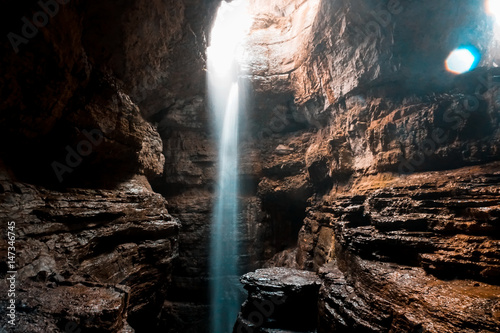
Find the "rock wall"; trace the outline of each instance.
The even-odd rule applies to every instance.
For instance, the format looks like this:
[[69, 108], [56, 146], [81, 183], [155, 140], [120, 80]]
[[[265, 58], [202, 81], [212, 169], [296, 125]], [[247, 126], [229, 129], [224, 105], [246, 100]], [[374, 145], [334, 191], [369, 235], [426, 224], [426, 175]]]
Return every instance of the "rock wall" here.
[[[270, 130], [261, 143], [264, 169], [257, 188], [264, 211], [280, 211], [270, 216], [281, 224], [302, 225], [297, 238], [297, 245], [277, 254], [268, 262], [267, 266], [285, 266], [317, 271], [323, 280], [319, 304], [319, 332], [326, 332], [494, 332], [498, 324], [498, 235], [496, 206], [500, 203], [498, 195], [499, 139], [497, 70], [493, 66], [497, 44], [492, 18], [487, 16], [481, 1], [458, 5], [453, 2], [380, 1], [369, 4], [363, 1], [322, 1], [313, 26], [313, 37], [296, 50], [306, 60], [269, 91], [259, 93], [269, 106], [258, 109], [270, 115], [265, 125]], [[456, 76], [445, 71], [444, 60], [455, 47], [468, 44], [476, 46], [482, 53], [480, 68], [470, 73]], [[301, 204], [299, 222], [281, 220], [278, 216]], [[272, 109], [277, 104], [282, 104], [282, 114]], [[262, 75], [258, 75], [254, 79], [259, 85]]]
[[[61, 192], [14, 181], [4, 175], [1, 180], [2, 192], [1, 216], [3, 221], [14, 221], [16, 237], [17, 302], [18, 316], [16, 329], [5, 326], [11, 332], [67, 332], [69, 326], [86, 331], [128, 332], [132, 330], [129, 324], [144, 329], [144, 319], [153, 320], [161, 307], [175, 259], [178, 254], [178, 237], [179, 223], [167, 213], [164, 198], [152, 191], [145, 177], [134, 178], [113, 190], [73, 189]], [[6, 297], [2, 303], [2, 315], [6, 317], [7, 301]], [[7, 258], [7, 247], [2, 244], [1, 257]], [[2, 277], [6, 278], [7, 265], [4, 260]], [[2, 283], [1, 290], [6, 296], [8, 285]]]
[[[171, 282], [172, 272], [179, 255], [179, 221], [169, 214], [166, 199], [152, 190], [150, 183], [161, 178], [165, 170], [164, 144], [160, 134], [169, 121], [159, 124], [168, 106], [204, 93], [204, 80], [191, 80], [196, 75], [203, 78], [205, 31], [213, 16], [215, 1], [73, 1], [64, 3], [47, 1], [49, 16], [37, 1], [3, 4], [1, 35], [16, 34], [16, 39], [2, 38], [0, 42], [2, 64], [0, 74], [2, 103], [0, 107], [1, 150], [0, 159], [2, 179], [1, 193], [2, 227], [9, 221], [16, 221], [18, 236], [17, 248], [19, 332], [76, 331], [125, 332], [158, 330], [158, 319]], [[6, 258], [6, 248], [2, 242], [2, 258]], [[34, 18], [40, 18], [37, 26], [32, 25]], [[2, 259], [2, 272], [6, 266]]]

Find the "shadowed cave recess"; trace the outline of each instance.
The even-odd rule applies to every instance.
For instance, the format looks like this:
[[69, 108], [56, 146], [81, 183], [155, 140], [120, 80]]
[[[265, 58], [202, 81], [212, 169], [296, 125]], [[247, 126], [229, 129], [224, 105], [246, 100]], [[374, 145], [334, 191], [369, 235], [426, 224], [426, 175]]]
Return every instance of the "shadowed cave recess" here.
[[[500, 3], [495, 0], [246, 0], [249, 28], [241, 39], [238, 55], [239, 115], [236, 208], [234, 239], [239, 286], [226, 285], [239, 301], [230, 332], [379, 332], [450, 333], [499, 332], [500, 322], [500, 48]], [[213, 214], [220, 191], [218, 137], [209, 95], [207, 53], [221, 0], [28, 0], [20, 2], [2, 0], [0, 46], [0, 221], [0, 332], [105, 332], [230, 333], [214, 331], [212, 280], [210, 263]], [[10, 323], [10, 278], [15, 268], [15, 326]], [[7, 231], [15, 221], [15, 261], [12, 269]]]

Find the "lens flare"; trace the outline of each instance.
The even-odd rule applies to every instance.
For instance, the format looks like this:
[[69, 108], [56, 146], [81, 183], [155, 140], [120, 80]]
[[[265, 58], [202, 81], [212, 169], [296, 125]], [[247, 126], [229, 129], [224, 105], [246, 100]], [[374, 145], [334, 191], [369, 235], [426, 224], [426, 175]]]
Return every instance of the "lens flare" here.
[[473, 47], [460, 47], [451, 52], [445, 62], [446, 68], [449, 72], [456, 74], [461, 74], [472, 70], [477, 67], [480, 59], [480, 55], [478, 50]]
[[495, 17], [498, 23], [500, 23], [500, 0], [486, 0], [486, 7], [488, 14], [489, 14]]

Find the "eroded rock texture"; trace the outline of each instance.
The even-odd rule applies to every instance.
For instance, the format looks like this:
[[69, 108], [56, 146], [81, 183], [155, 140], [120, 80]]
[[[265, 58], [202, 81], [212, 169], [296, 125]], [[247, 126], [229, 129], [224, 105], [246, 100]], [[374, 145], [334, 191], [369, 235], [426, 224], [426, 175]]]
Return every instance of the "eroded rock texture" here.
[[[291, 48], [302, 54], [303, 62], [296, 60], [294, 68], [266, 91], [255, 91], [264, 102], [255, 108], [268, 116], [259, 120], [265, 125], [256, 144], [247, 148], [260, 151], [261, 176], [258, 180], [257, 192], [269, 221], [279, 221], [281, 242], [290, 228], [301, 227], [295, 247], [289, 237], [287, 249], [276, 254], [265, 264], [318, 271], [323, 282], [319, 298], [319, 332], [498, 332], [499, 291], [498, 286], [498, 190], [499, 156], [498, 86], [493, 60], [497, 57], [493, 21], [486, 15], [481, 1], [457, 7], [453, 2], [384, 1], [369, 3], [362, 1], [322, 1], [319, 6], [310, 41]], [[443, 64], [449, 52], [459, 45], [472, 43], [483, 52], [482, 68], [461, 76], [454, 76], [446, 72]], [[253, 78], [258, 88], [262, 74]], [[289, 60], [280, 65], [287, 69]]]
[[[204, 31], [212, 20], [215, 2], [179, 1], [75, 1], [50, 7], [53, 15], [15, 50], [7, 37], [0, 41], [2, 67], [0, 71], [2, 103], [0, 109], [2, 227], [9, 221], [16, 221], [18, 234], [18, 332], [84, 331], [115, 332], [154, 331], [170, 285], [174, 263], [179, 253], [179, 222], [168, 213], [166, 200], [151, 189], [150, 183], [165, 173], [164, 143], [157, 128], [164, 126], [154, 115], [161, 114], [165, 107], [197, 95], [187, 88], [203, 92], [203, 51], [205, 44]], [[3, 3], [1, 35], [5, 37], [10, 32], [23, 36], [23, 17], [30, 21], [42, 9], [36, 0], [20, 3]], [[6, 246], [2, 241], [2, 258], [6, 258]], [[196, 75], [201, 79], [191, 81], [185, 79]], [[2, 259], [2, 279], [6, 265]], [[189, 67], [184, 62], [199, 65]]]
[[243, 305], [234, 328], [234, 332], [285, 332], [290, 329], [296, 332], [309, 332], [314, 330], [316, 326], [317, 314], [318, 291], [321, 284], [320, 280], [314, 272], [304, 271], [289, 268], [275, 267], [276, 268], [260, 269], [242, 276], [241, 281], [248, 293], [248, 297]]
[[[159, 312], [178, 250], [177, 242], [179, 223], [168, 214], [165, 201], [160, 195], [151, 191], [146, 179], [142, 177], [133, 179], [114, 190], [75, 189], [58, 192], [2, 178], [2, 199], [1, 209], [2, 219], [16, 222], [16, 260], [19, 320], [15, 332], [27, 332], [64, 331], [69, 323], [74, 323], [82, 329], [100, 331], [113, 331], [124, 330], [131, 323], [135, 325], [147, 318], [152, 321]], [[2, 246], [2, 255], [7, 258], [7, 247]], [[7, 293], [6, 285], [2, 284], [2, 293]], [[5, 311], [7, 305], [5, 300], [1, 308]]]
[[454, 171], [425, 173], [402, 178], [385, 175], [362, 177], [348, 187], [348, 195], [340, 189], [322, 202], [320, 207], [311, 211], [303, 230], [299, 248], [304, 251], [299, 257], [306, 266], [318, 267], [330, 259], [322, 251], [321, 231], [311, 238], [311, 230], [332, 228], [336, 250], [336, 263], [339, 269], [330, 274], [333, 261], [320, 269], [325, 275], [326, 282], [322, 290], [320, 306], [322, 313], [323, 330], [393, 332], [413, 331], [432, 332], [480, 331], [495, 332], [498, 327], [499, 287], [498, 227], [497, 220], [499, 164], [495, 163], [481, 167], [470, 167]]

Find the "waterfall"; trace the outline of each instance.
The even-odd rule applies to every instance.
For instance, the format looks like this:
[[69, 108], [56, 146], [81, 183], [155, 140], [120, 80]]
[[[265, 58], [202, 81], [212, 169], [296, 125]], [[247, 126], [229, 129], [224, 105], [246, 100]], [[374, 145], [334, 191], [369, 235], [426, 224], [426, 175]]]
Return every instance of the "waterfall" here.
[[210, 251], [210, 333], [231, 333], [242, 301], [240, 293], [238, 263], [239, 254], [238, 223], [239, 208], [238, 201], [238, 129], [240, 106], [244, 104], [240, 99], [241, 88], [238, 81], [239, 73], [238, 53], [242, 51], [241, 42], [250, 29], [250, 22], [246, 13], [246, 0], [236, 0], [230, 3], [222, 2], [218, 12], [207, 52], [208, 74], [208, 89], [211, 111], [214, 118], [214, 128], [218, 142], [218, 160], [216, 198], [213, 214], [211, 230]]

